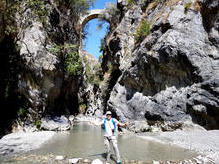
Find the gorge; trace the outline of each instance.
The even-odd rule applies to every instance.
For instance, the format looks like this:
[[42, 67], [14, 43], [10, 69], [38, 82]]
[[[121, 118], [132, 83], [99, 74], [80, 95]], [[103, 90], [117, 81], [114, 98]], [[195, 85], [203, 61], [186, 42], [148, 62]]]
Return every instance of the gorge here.
[[[109, 109], [119, 121], [133, 123], [126, 129], [121, 129], [122, 132], [130, 132], [142, 135], [149, 133], [160, 133], [162, 137], [185, 142], [177, 134], [183, 133], [182, 137], [189, 137], [196, 136], [195, 131], [205, 140], [208, 135], [212, 135], [215, 142], [219, 137], [219, 15], [219, 1], [213, 0], [118, 0], [117, 4], [108, 9], [87, 11], [93, 0], [83, 1], [35, 0], [8, 1], [0, 0], [0, 79], [0, 104], [2, 112], [0, 120], [0, 132], [2, 137], [12, 132], [23, 131], [29, 132], [46, 130], [59, 131], [72, 129], [73, 120], [101, 119]], [[100, 62], [95, 60], [82, 50], [83, 29], [86, 23], [95, 17], [109, 22], [111, 28], [101, 44], [103, 55]], [[219, 159], [219, 149], [216, 143], [214, 148], [210, 148], [214, 154], [212, 158], [216, 163]], [[0, 153], [2, 148], [0, 140]], [[196, 143], [194, 139], [191, 143]], [[188, 145], [183, 148], [188, 149]]]

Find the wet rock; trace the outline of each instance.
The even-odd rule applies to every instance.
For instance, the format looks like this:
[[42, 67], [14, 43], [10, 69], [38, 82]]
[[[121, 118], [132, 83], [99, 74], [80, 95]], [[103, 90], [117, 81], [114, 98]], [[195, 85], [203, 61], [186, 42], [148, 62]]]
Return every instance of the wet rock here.
[[55, 159], [56, 160], [60, 161], [65, 159], [65, 157], [60, 155], [58, 156], [56, 156]]
[[158, 161], [153, 161], [153, 164], [160, 164], [160, 162]]
[[82, 158], [72, 158], [74, 159], [70, 159], [68, 160], [70, 164], [74, 164], [79, 162]]
[[74, 118], [76, 118], [72, 115], [70, 115], [68, 119], [73, 126]]
[[41, 120], [41, 129], [45, 130], [54, 131], [65, 131], [70, 129], [71, 128], [71, 124], [69, 120], [64, 116], [60, 116], [62, 117], [46, 117], [42, 119]]
[[87, 159], [85, 159], [81, 162], [86, 163], [91, 163], [91, 160]]
[[91, 164], [103, 164], [103, 163], [100, 159], [96, 159], [92, 161]]
[[129, 130], [134, 132], [137, 133], [146, 132], [150, 132], [151, 131], [151, 127], [148, 125], [146, 121], [134, 121], [136, 122], [132, 122], [128, 127]]

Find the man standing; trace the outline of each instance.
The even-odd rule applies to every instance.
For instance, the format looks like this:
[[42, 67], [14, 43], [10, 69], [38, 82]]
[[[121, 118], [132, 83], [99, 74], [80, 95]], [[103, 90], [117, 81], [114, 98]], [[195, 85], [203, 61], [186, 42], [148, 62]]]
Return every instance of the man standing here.
[[121, 123], [117, 120], [116, 119], [111, 117], [112, 115], [113, 114], [109, 111], [106, 112], [106, 117], [103, 121], [99, 123], [91, 122], [93, 124], [98, 126], [100, 125], [104, 125], [104, 143], [106, 151], [107, 156], [106, 158], [108, 163], [110, 160], [110, 142], [112, 142], [114, 151], [116, 155], [117, 160], [117, 164], [121, 164], [121, 161], [118, 147], [117, 142], [116, 133], [117, 129], [117, 125], [118, 126], [124, 127], [128, 125], [128, 123]]

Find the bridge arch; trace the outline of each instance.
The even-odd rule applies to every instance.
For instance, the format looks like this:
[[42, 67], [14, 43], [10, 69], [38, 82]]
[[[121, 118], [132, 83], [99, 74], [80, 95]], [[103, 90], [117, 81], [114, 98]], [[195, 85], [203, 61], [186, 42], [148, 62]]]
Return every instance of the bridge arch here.
[[[95, 9], [93, 10], [89, 10], [87, 14], [80, 17], [82, 18], [79, 19], [79, 23], [78, 23], [80, 30], [80, 50], [82, 50], [83, 44], [82, 46], [83, 34], [83, 30], [86, 24], [91, 20], [95, 19], [99, 17], [100, 14], [101, 16], [104, 11], [104, 9]], [[105, 21], [109, 22], [106, 20], [105, 20]]]
[[93, 19], [98, 18], [100, 14], [101, 15], [104, 11], [104, 9], [96, 9], [92, 10], [89, 10], [88, 13], [80, 18], [80, 23], [79, 21], [81, 29], [83, 30], [83, 29], [87, 22], [88, 22]]

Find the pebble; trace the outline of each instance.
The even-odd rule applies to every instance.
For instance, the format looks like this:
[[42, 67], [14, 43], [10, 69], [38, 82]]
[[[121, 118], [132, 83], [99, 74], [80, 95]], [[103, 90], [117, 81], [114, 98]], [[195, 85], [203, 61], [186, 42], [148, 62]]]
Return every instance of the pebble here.
[[66, 158], [64, 156], [58, 155], [60, 156], [56, 156], [55, 159], [56, 160], [64, 160]]
[[103, 163], [100, 159], [97, 159], [93, 160], [91, 164], [103, 164]]
[[158, 161], [153, 161], [153, 164], [160, 164], [160, 162]]
[[70, 164], [74, 164], [79, 162], [79, 160], [83, 159], [81, 158], [72, 158], [74, 159], [70, 159], [68, 160]]
[[88, 159], [85, 159], [81, 162], [86, 163], [90, 163], [92, 162]]

